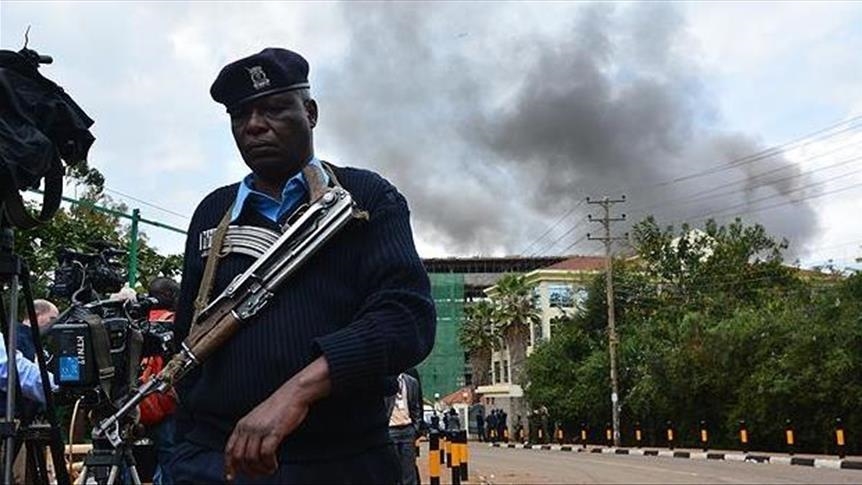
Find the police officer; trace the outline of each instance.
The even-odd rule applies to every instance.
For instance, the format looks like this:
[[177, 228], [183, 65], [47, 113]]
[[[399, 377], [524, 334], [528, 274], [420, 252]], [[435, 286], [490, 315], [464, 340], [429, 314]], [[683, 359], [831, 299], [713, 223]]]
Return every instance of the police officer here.
[[[198, 295], [218, 295], [256, 259], [230, 245], [214, 248], [211, 234], [226, 222], [228, 234], [248, 227], [278, 233], [295, 220], [321, 184], [344, 187], [367, 217], [351, 220], [273, 294], [268, 304], [178, 386], [177, 432], [172, 469], [175, 482], [262, 481], [268, 483], [396, 483], [399, 479], [399, 465], [388, 432], [389, 417], [383, 399], [396, 391], [394, 376], [419, 363], [430, 351], [434, 341], [435, 315], [428, 277], [414, 247], [406, 200], [387, 180], [368, 170], [335, 166], [315, 157], [312, 133], [319, 120], [318, 103], [310, 96], [309, 65], [303, 57], [289, 50], [270, 48], [224, 66], [211, 88], [212, 98], [226, 107], [234, 140], [251, 173], [238, 183], [214, 190], [200, 203], [190, 222], [176, 326], [179, 337], [186, 337]], [[215, 269], [203, 274], [211, 257]]]

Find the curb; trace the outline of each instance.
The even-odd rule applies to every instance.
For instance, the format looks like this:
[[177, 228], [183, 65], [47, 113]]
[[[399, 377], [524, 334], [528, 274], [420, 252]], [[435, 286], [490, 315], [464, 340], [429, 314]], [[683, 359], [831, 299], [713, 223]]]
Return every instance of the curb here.
[[704, 460], [716, 460], [801, 466], [820, 468], [862, 470], [862, 461], [848, 460], [759, 455], [755, 454], [702, 452], [696, 452], [648, 449], [613, 448], [601, 447], [584, 448], [576, 445], [565, 445], [506, 443], [489, 443], [488, 447], [518, 449], [526, 449], [569, 452], [620, 455], [648, 456]]

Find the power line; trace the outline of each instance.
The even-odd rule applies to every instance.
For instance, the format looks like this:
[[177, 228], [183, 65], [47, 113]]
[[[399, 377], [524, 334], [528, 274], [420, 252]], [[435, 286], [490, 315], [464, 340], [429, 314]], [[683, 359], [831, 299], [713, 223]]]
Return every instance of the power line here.
[[164, 212], [170, 214], [186, 219], [191, 219], [187, 215], [170, 210], [159, 206], [141, 199], [107, 187], [103, 187], [103, 190], [113, 193], [147, 206]]
[[[687, 174], [646, 186], [632, 188], [637, 191], [659, 188], [727, 170], [773, 157], [789, 150], [803, 147], [820, 140], [828, 138], [860, 128], [862, 125], [852, 125], [856, 122], [862, 120], [862, 114], [846, 120], [835, 123], [826, 127], [785, 143], [773, 146], [750, 155], [744, 156], [716, 166]], [[843, 125], [851, 125], [832, 133], [820, 136]]]
[[[842, 192], [856, 188], [862, 187], [862, 182], [841, 188], [797, 199], [766, 206], [754, 208], [750, 210], [742, 212], [731, 212], [726, 214], [722, 213], [709, 213], [691, 218], [686, 218], [689, 220], [702, 220], [706, 218], [713, 218], [724, 217], [734, 215], [734, 216], [746, 214], [751, 214], [768, 210], [791, 204], [796, 204], [803, 201], [817, 198]], [[737, 206], [732, 206], [721, 211], [727, 211]], [[757, 201], [767, 200], [766, 198]], [[767, 198], [773, 198], [773, 195]]]
[[[795, 165], [788, 165], [754, 175], [748, 179], [722, 184], [698, 193], [664, 202], [658, 203], [642, 208], [638, 208], [633, 211], [635, 213], [643, 213], [656, 208], [666, 205], [671, 205], [688, 204], [749, 191], [781, 182], [787, 181], [810, 175], [821, 171], [835, 168], [853, 163], [862, 160], [862, 154], [828, 165], [786, 176], [772, 179], [765, 180], [759, 183], [715, 194], [715, 191], [767, 175], [789, 168], [796, 167]], [[860, 172], [858, 170], [843, 174], [843, 176], [854, 174]], [[813, 184], [818, 184], [822, 181], [818, 181]], [[810, 160], [817, 157], [813, 157], [806, 160]], [[779, 196], [783, 194], [776, 194]]]
[[556, 246], [561, 240], [565, 238], [589, 220], [588, 216], [584, 215], [579, 221], [568, 229], [565, 233], [553, 240], [550, 244], [546, 245], [541, 249], [530, 255], [530, 257], [536, 256], [541, 254]]
[[544, 238], [564, 220], [576, 210], [584, 203], [585, 199], [580, 199], [578, 203], [570, 209], [568, 210], [541, 235], [528, 245], [520, 254], [526, 254], [529, 249]]

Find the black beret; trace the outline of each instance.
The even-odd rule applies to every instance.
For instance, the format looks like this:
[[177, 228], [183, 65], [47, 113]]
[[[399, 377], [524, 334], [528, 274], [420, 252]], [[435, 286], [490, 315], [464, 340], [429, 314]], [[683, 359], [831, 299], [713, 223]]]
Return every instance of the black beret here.
[[228, 112], [231, 112], [244, 103], [264, 96], [297, 89], [309, 88], [308, 78], [309, 64], [301, 55], [289, 50], [278, 48], [266, 48], [261, 52], [228, 64], [221, 71], [212, 85], [210, 92], [213, 99], [226, 106]]

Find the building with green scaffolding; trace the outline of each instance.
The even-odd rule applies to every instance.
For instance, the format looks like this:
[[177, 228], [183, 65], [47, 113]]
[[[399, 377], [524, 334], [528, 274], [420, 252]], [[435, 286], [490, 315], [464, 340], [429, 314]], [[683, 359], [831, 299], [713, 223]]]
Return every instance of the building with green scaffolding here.
[[430, 280], [437, 313], [437, 324], [435, 345], [431, 353], [417, 368], [421, 378], [424, 398], [431, 401], [436, 393], [443, 397], [471, 383], [470, 369], [466, 362], [465, 353], [458, 340], [458, 333], [464, 314], [464, 304], [476, 298], [484, 297], [483, 289], [494, 285], [501, 276], [507, 273], [524, 273], [560, 262], [565, 257], [545, 257], [523, 258], [519, 257], [485, 258], [454, 258], [424, 259]]

